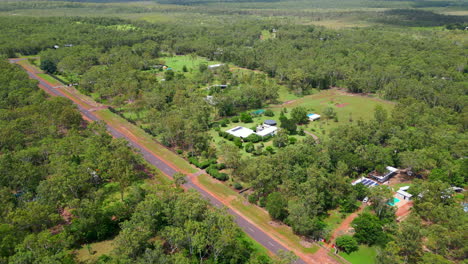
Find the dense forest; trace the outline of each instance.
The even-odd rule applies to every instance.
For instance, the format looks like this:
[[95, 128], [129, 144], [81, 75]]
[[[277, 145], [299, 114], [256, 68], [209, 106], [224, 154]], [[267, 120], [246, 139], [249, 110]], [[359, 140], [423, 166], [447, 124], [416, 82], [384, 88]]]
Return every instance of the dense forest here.
[[145, 166], [140, 157], [131, 150], [124, 141], [113, 138], [107, 134], [103, 124], [97, 123], [86, 125], [73, 105], [64, 98], [49, 98], [37, 88], [36, 82], [29, 80], [23, 71], [3, 60], [0, 64], [1, 93], [0, 114], [1, 151], [0, 160], [0, 192], [2, 204], [0, 214], [0, 263], [76, 263], [72, 252], [82, 244], [114, 238], [116, 246], [113, 256], [100, 256], [100, 263], [196, 263], [201, 259], [218, 263], [269, 263], [269, 259], [262, 255], [254, 255], [251, 244], [241, 239], [241, 231], [222, 209], [215, 209], [193, 192], [185, 192], [181, 189], [164, 183], [152, 184], [145, 180], [154, 176]]
[[[355, 236], [339, 241], [380, 247], [377, 263], [465, 263], [467, 254], [468, 223], [462, 200], [455, 197], [451, 186], [465, 187], [468, 179], [467, 134], [468, 71], [465, 30], [403, 30], [392, 27], [377, 27], [334, 30], [306, 25], [295, 25], [249, 18], [220, 24], [203, 24], [153, 23], [110, 18], [57, 17], [51, 18], [3, 17], [0, 26], [0, 53], [12, 58], [18, 54], [39, 56], [40, 60], [30, 60], [45, 71], [77, 85], [79, 91], [113, 107], [114, 111], [143, 128], [163, 144], [215, 175], [221, 170], [235, 182], [249, 186], [248, 201], [265, 208], [273, 219], [291, 226], [295, 233], [314, 240], [330, 237], [331, 232], [324, 220], [331, 209], [350, 214], [358, 209], [361, 200], [368, 196], [372, 205], [354, 221]], [[141, 158], [120, 141], [107, 135], [102, 124], [84, 124], [76, 110], [63, 99], [47, 99], [17, 67], [2, 62], [0, 148], [2, 200], [6, 201], [1, 213], [2, 261], [6, 263], [72, 263], [71, 250], [82, 244], [116, 237], [115, 257], [102, 257], [102, 263], [194, 263], [206, 258], [213, 263], [268, 263], [268, 259], [251, 253], [251, 245], [241, 242], [239, 230], [222, 210], [214, 209], [194, 193], [164, 185], [150, 188], [142, 182], [149, 177]], [[233, 139], [221, 131], [230, 123], [253, 123], [249, 111], [280, 103], [280, 91], [299, 97], [317, 93], [335, 87], [357, 94], [372, 94], [395, 103], [391, 111], [377, 106], [370, 120], [352, 119], [326, 132], [319, 145], [311, 136], [298, 140], [308, 122], [305, 108], [282, 109], [279, 117], [281, 130], [273, 139]], [[395, 208], [387, 204], [393, 193], [385, 185], [370, 189], [361, 184], [351, 185], [351, 181], [375, 170], [382, 171], [387, 166], [409, 168], [419, 176], [409, 191], [415, 196], [412, 214], [403, 222], [396, 222]], [[167, 58], [186, 55], [193, 61], [202, 56], [207, 61], [196, 66], [183, 65], [182, 70], [164, 69]], [[439, 26], [467, 21], [447, 16]], [[339, 122], [332, 109], [323, 116], [330, 122]], [[398, 10], [383, 19], [393, 16], [412, 16], [411, 12]], [[187, 238], [200, 230], [202, 239], [196, 241]], [[213, 70], [207, 69], [210, 62], [224, 64]], [[222, 137], [220, 146], [216, 145], [213, 134]], [[50, 245], [46, 251], [37, 245], [46, 242]]]

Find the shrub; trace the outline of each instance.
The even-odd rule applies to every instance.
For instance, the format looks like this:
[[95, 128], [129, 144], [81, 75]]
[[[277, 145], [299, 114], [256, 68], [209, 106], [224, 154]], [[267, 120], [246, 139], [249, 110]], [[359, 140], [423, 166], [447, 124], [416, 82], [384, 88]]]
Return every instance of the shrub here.
[[242, 148], [242, 142], [240, 138], [235, 138], [234, 141], [234, 143], [237, 147]]
[[235, 116], [231, 118], [231, 121], [234, 123], [238, 123], [239, 121], [239, 117], [237, 116]]
[[248, 196], [248, 202], [252, 204], [257, 204], [258, 200], [258, 197], [254, 194], [252, 194]]
[[229, 179], [229, 176], [225, 173], [219, 173], [214, 177], [217, 179], [221, 181], [225, 181]]
[[354, 237], [348, 235], [344, 235], [339, 237], [336, 239], [336, 246], [341, 250], [349, 254], [350, 253], [358, 250], [358, 243]]
[[259, 206], [261, 207], [265, 207], [266, 205], [266, 199], [267, 201], [266, 197], [263, 197], [263, 196], [259, 198]]
[[272, 117], [274, 116], [274, 112], [270, 109], [267, 109], [264, 113], [265, 116]]
[[252, 116], [250, 114], [246, 113], [241, 113], [240, 118], [241, 121], [245, 123], [249, 123], [253, 122]]
[[265, 148], [266, 151], [272, 154], [274, 153], [274, 148], [270, 146], [269, 146]]
[[250, 135], [244, 139], [244, 141], [249, 142], [256, 143], [262, 140], [262, 137], [256, 134], [252, 134]]
[[222, 170], [226, 168], [226, 165], [224, 163], [220, 163], [216, 165], [216, 167], [218, 170]]
[[269, 135], [265, 136], [262, 138], [263, 143], [264, 142], [267, 142], [273, 138], [273, 136]]
[[241, 184], [237, 182], [235, 182], [234, 185], [233, 185], [236, 190], [241, 190], [243, 188]]
[[294, 144], [297, 142], [297, 138], [293, 137], [289, 137], [288, 141], [289, 139], [289, 144], [293, 145]]
[[178, 152], [176, 153], [180, 155], [183, 154], [183, 151], [179, 149], [175, 151]]
[[252, 145], [254, 144], [250, 142], [246, 144], [245, 147], [245, 151], [248, 153], [252, 153], [255, 149], [254, 145]]

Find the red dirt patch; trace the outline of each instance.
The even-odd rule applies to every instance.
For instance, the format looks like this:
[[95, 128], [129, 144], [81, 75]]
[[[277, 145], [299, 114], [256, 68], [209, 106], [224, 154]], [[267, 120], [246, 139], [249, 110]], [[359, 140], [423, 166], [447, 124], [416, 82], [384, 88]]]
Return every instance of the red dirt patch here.
[[345, 107], [346, 106], [350, 104], [348, 103], [344, 103], [340, 104], [336, 104], [335, 106], [339, 108]]
[[339, 227], [334, 230], [332, 235], [330, 239], [330, 243], [328, 244], [333, 244], [335, 239], [339, 236], [340, 236], [347, 233], [351, 226], [351, 224], [352, 222], [365, 207], [365, 205], [362, 205], [357, 211], [351, 214], [341, 223]]
[[397, 219], [397, 221], [401, 221], [403, 220], [410, 214], [412, 206], [413, 206], [413, 201], [408, 201], [397, 209], [396, 213]]

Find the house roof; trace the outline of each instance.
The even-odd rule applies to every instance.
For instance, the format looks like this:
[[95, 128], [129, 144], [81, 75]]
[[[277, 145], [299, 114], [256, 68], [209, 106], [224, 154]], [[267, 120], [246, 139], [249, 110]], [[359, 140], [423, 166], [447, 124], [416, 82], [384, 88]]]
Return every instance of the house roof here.
[[262, 137], [270, 134], [273, 133], [278, 130], [278, 128], [274, 126], [268, 126], [270, 127], [265, 127], [263, 130], [256, 132], [257, 135], [262, 136]]
[[265, 119], [264, 124], [272, 126], [276, 126], [277, 124], [278, 123], [274, 120], [266, 120]]
[[397, 193], [406, 197], [412, 197], [413, 195], [405, 191], [400, 189], [400, 190], [397, 191]]
[[239, 137], [245, 138], [254, 133], [254, 131], [248, 128], [242, 127], [243, 126], [239, 126], [235, 127], [226, 131], [228, 133], [234, 136]]
[[309, 119], [313, 120], [317, 119], [321, 117], [319, 114], [312, 113], [307, 115]]

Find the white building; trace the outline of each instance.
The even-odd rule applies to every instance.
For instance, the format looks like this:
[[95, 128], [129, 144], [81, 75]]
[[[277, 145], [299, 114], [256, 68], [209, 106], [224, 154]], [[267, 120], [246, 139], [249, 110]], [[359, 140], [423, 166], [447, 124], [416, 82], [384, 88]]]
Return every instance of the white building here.
[[409, 193], [404, 190], [401, 189], [397, 191], [397, 195], [399, 199], [400, 198], [404, 200], [411, 200], [411, 199], [413, 195]]
[[236, 137], [245, 138], [254, 133], [255, 133], [254, 131], [248, 128], [242, 127], [243, 126], [239, 126], [235, 127], [226, 131], [228, 133]]
[[318, 114], [312, 113], [307, 115], [310, 121], [314, 121], [320, 119], [321, 116]]
[[382, 175], [373, 175], [371, 176], [377, 180], [382, 183], [388, 180], [392, 177], [397, 174], [398, 170], [399, 169], [389, 166], [387, 166], [386, 169], [387, 170], [386, 174]]
[[276, 126], [272, 126], [264, 125], [263, 126], [257, 127], [257, 129], [256, 134], [262, 137], [268, 136], [272, 136], [275, 135], [278, 129]]
[[213, 70], [220, 67], [224, 65], [225, 64], [213, 64], [215, 65], [210, 65], [209, 64], [208, 69]]

